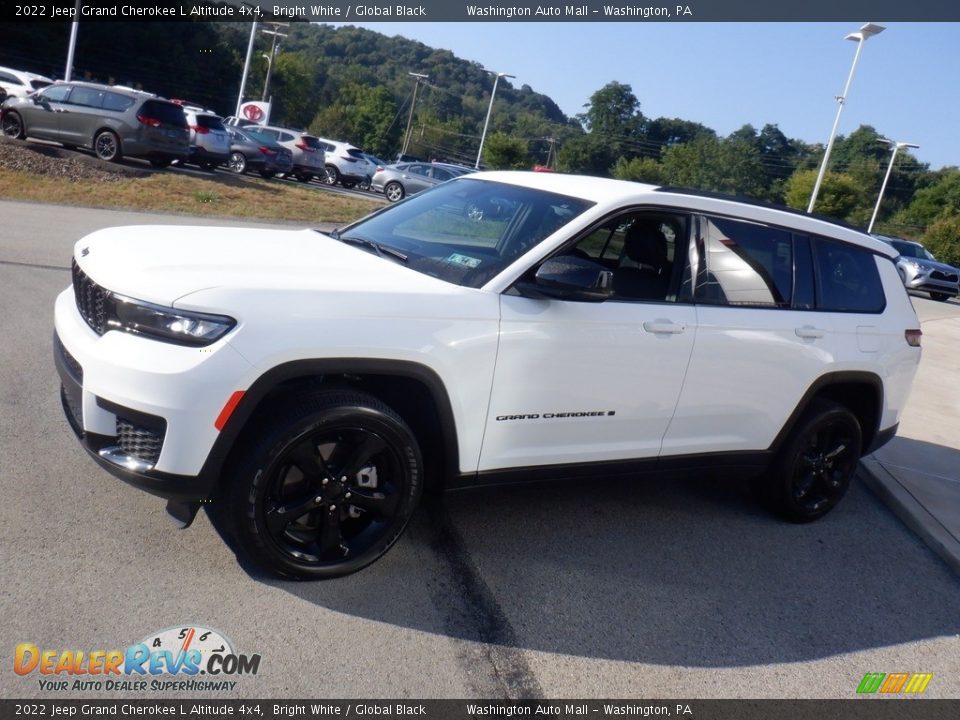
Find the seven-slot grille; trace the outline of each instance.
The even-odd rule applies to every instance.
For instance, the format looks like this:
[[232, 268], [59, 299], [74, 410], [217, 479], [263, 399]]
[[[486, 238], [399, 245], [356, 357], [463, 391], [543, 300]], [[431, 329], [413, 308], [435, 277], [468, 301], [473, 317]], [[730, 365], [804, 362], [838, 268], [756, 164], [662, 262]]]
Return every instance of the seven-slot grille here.
[[117, 446], [126, 454], [139, 459], [152, 465], [156, 465], [163, 445], [164, 433], [137, 426], [125, 418], [118, 416], [116, 421], [117, 437]]
[[73, 285], [77, 307], [81, 315], [87, 323], [97, 334], [102, 335], [106, 329], [107, 313], [110, 293], [91, 280], [82, 270], [74, 258], [72, 262], [72, 275]]

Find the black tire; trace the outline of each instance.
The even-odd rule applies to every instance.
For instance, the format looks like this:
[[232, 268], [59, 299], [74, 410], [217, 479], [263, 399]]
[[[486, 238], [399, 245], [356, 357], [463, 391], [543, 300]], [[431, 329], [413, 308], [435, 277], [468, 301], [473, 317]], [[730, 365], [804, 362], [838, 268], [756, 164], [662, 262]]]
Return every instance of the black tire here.
[[327, 165], [325, 168], [325, 173], [321, 180], [326, 184], [332, 186], [336, 185], [340, 179], [340, 174], [337, 168], [332, 165]]
[[199, 161], [198, 165], [201, 170], [208, 172], [215, 172], [216, 167], [217, 163], [210, 161]]
[[355, 182], [357, 181], [342, 181], [342, 186], [346, 189], [351, 189], [355, 187], [357, 183]]
[[856, 469], [862, 450], [862, 432], [856, 416], [847, 408], [834, 402], [818, 399], [813, 401], [791, 433], [768, 472], [755, 479], [754, 490], [762, 504], [785, 519], [800, 523], [813, 521], [822, 517], [835, 507], [846, 493]]
[[951, 296], [950, 294], [930, 291], [929, 294], [932, 299], [936, 301], [945, 302], [949, 300]]
[[24, 139], [26, 136], [26, 129], [19, 113], [12, 111], [8, 111], [3, 115], [2, 122], [2, 132], [7, 137], [15, 139]]
[[276, 173], [274, 171], [264, 170], [259, 171], [260, 176], [266, 179], [270, 179], [275, 177]]
[[243, 456], [231, 467], [228, 511], [235, 536], [242, 551], [256, 564], [276, 574], [302, 579], [332, 578], [355, 572], [380, 558], [402, 534], [422, 494], [422, 460], [416, 440], [406, 423], [392, 410], [373, 396], [347, 389], [320, 390], [283, 405], [258, 424], [243, 446]]
[[296, 179], [304, 183], [308, 183], [312, 180], [314, 176], [310, 174], [296, 174]]
[[384, 188], [384, 194], [390, 202], [397, 202], [401, 200], [405, 197], [405, 190], [399, 182], [393, 181], [388, 183]]
[[153, 167], [158, 168], [166, 168], [170, 166], [173, 160], [169, 158], [150, 158], [150, 163]]
[[119, 162], [122, 158], [122, 151], [119, 138], [115, 133], [109, 130], [103, 130], [94, 137], [93, 148], [96, 155], [100, 160], [111, 162]]
[[227, 166], [231, 171], [237, 174], [243, 174], [247, 168], [247, 162], [245, 156], [239, 152], [232, 152], [229, 158]]

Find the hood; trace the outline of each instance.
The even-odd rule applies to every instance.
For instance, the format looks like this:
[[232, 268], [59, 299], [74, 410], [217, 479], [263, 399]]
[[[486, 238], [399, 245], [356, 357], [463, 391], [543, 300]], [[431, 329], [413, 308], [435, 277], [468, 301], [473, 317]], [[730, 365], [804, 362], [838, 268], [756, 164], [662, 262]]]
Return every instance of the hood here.
[[197, 291], [212, 288], [353, 291], [365, 288], [380, 291], [434, 293], [449, 292], [450, 284], [409, 269], [388, 257], [382, 258], [361, 248], [347, 245], [315, 231], [183, 226], [129, 226], [105, 229], [87, 236], [75, 244], [74, 256], [80, 267], [94, 282], [109, 291], [161, 305], [172, 305], [180, 298]]

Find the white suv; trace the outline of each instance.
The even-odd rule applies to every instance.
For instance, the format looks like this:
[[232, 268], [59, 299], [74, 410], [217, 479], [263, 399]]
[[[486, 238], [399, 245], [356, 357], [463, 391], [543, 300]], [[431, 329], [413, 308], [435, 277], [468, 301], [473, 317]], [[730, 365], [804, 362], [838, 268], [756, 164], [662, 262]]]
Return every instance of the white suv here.
[[168, 499], [168, 511], [186, 526], [204, 502], [255, 562], [284, 575], [316, 579], [350, 573], [377, 559], [399, 537], [425, 488], [577, 476], [718, 471], [750, 475], [762, 502], [793, 522], [820, 518], [841, 500], [861, 456], [894, 435], [920, 358], [918, 321], [894, 265], [895, 250], [867, 235], [813, 217], [711, 196], [619, 181], [550, 174], [491, 172], [460, 177], [334, 232], [148, 227], [107, 228], [76, 243], [72, 285], [55, 302], [55, 353], [66, 416], [92, 458], [119, 478]]
[[16, 97], [23, 98], [27, 97], [39, 90], [50, 85], [54, 82], [51, 78], [33, 73], [0, 66], [0, 86], [5, 92], [7, 99]]
[[326, 139], [321, 137], [317, 139], [324, 150], [325, 158], [325, 175], [322, 180], [329, 185], [341, 184], [346, 188], [352, 188], [358, 184], [369, 180], [376, 168], [366, 157], [360, 149], [348, 143]]

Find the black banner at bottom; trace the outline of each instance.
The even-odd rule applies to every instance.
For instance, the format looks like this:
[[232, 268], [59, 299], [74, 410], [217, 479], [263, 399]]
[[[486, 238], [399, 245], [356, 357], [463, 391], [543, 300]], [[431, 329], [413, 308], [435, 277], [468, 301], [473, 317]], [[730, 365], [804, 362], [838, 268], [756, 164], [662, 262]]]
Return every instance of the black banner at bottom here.
[[428, 718], [432, 720], [469, 720], [475, 718], [556, 718], [564, 720], [579, 718], [672, 718], [683, 720], [934, 720], [960, 718], [960, 700], [945, 700], [860, 698], [852, 700], [507, 700], [199, 700], [0, 700], [0, 719], [38, 720], [50, 718], [177, 718], [181, 720], [200, 718], [303, 718], [307, 720], [330, 718], [392, 718]]

